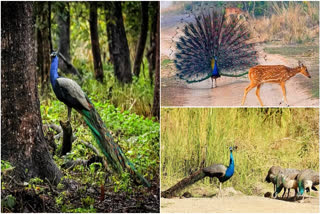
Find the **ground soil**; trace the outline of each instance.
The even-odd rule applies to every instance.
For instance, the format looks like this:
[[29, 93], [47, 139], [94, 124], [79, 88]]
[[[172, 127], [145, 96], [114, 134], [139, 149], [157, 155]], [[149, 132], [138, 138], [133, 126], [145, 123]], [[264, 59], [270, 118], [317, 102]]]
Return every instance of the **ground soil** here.
[[319, 198], [305, 198], [304, 201], [295, 201], [297, 202], [290, 201], [280, 200], [255, 196], [234, 196], [230, 197], [223, 197], [219, 198], [215, 197], [211, 198], [175, 198], [169, 199], [161, 198], [161, 212], [166, 213], [172, 213], [176, 212], [181, 213], [319, 213]]
[[[240, 106], [244, 91], [250, 82], [246, 76], [239, 78], [222, 77], [217, 80], [218, 87], [211, 88], [212, 84], [210, 78], [204, 81], [198, 83], [188, 84], [175, 77], [175, 69], [173, 63], [161, 67], [161, 106]], [[292, 78], [286, 83], [287, 99], [290, 106], [318, 106], [320, 100], [312, 97], [310, 88], [306, 87], [308, 80], [311, 85], [311, 80], [299, 74]], [[175, 16], [170, 19], [165, 15], [161, 20], [162, 21], [161, 30], [161, 62], [165, 59], [172, 59], [174, 50], [172, 39], [177, 38], [177, 25], [179, 25], [180, 16]], [[285, 65], [291, 67], [295, 67], [299, 64], [296, 59], [276, 54], [268, 54], [263, 51], [264, 43], [257, 47], [259, 54], [259, 64], [268, 65]], [[276, 84], [265, 84], [261, 86], [260, 95], [265, 106], [278, 106], [282, 98], [282, 93], [280, 85]], [[244, 106], [260, 106], [255, 94], [255, 88], [248, 93]]]
[[[9, 194], [15, 198], [15, 204], [11, 209], [2, 203], [1, 210], [2, 213], [9, 213], [13, 212], [22, 213], [37, 212], [52, 213], [71, 212], [72, 209], [74, 213], [76, 208], [82, 208], [90, 210], [90, 206], [95, 209], [97, 213], [156, 213], [160, 212], [159, 203], [159, 178], [155, 177], [151, 184], [152, 184], [151, 188], [134, 188], [132, 193], [122, 192], [124, 191], [114, 192], [112, 185], [104, 188], [104, 196], [102, 197], [100, 186], [88, 184], [82, 184], [72, 180], [63, 180], [64, 188], [59, 190], [55, 187], [47, 184], [37, 185], [39, 188], [23, 187], [22, 185], [16, 186], [14, 180], [15, 179], [6, 179], [5, 186], [1, 191], [1, 199], [5, 201]], [[90, 198], [94, 201], [87, 205], [84, 201], [85, 198]], [[61, 197], [62, 204], [57, 204], [57, 197]], [[63, 207], [68, 207], [68, 209], [64, 211]]]

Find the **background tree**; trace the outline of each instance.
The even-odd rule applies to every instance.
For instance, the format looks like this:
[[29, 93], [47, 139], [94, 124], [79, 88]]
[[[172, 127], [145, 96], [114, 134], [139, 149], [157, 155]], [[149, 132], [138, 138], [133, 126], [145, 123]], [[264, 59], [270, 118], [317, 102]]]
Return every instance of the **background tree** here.
[[49, 81], [50, 59], [50, 54], [49, 25], [50, 15], [51, 13], [49, 5], [51, 3], [45, 2], [37, 2], [35, 6], [36, 6], [36, 15], [37, 13], [36, 24], [37, 28], [36, 29], [36, 35], [37, 41], [36, 45], [37, 53], [37, 61], [38, 73], [40, 77], [41, 87], [41, 94], [43, 94], [49, 88], [48, 79]]
[[153, 84], [153, 79], [154, 79], [153, 75], [156, 67], [156, 48], [157, 22], [157, 18], [159, 14], [158, 8], [157, 6], [157, 2], [150, 2], [150, 13], [151, 25], [149, 33], [149, 48], [146, 54], [147, 59], [149, 64], [149, 77], [151, 81], [151, 84]]
[[133, 73], [138, 77], [139, 77], [140, 71], [140, 67], [143, 59], [143, 55], [146, 43], [148, 31], [148, 6], [149, 2], [145, 1], [141, 2], [141, 15], [142, 13], [141, 20], [140, 35], [137, 48], [136, 49], [135, 62], [134, 60]]
[[97, 16], [97, 2], [91, 2], [89, 3], [90, 11], [90, 18], [89, 20], [90, 26], [91, 44], [93, 57], [94, 65], [95, 77], [98, 81], [103, 82], [103, 69], [102, 65], [100, 52], [99, 37], [98, 33]]
[[[67, 61], [71, 61], [70, 52], [70, 7], [69, 2], [55, 2], [55, 4], [57, 12], [57, 22], [58, 26], [57, 35], [59, 40], [58, 47], [60, 53], [65, 57]], [[59, 64], [59, 68], [62, 72], [67, 73], [73, 72], [68, 69], [68, 68], [65, 62], [61, 60]]]
[[109, 42], [109, 52], [113, 59], [114, 68], [114, 72], [116, 77], [120, 82], [125, 83], [131, 83], [132, 81], [131, 65], [129, 48], [125, 31], [122, 14], [121, 2], [106, 2], [106, 19], [108, 36], [110, 33], [110, 38], [108, 38]]
[[3, 160], [7, 160], [15, 167], [13, 173], [15, 179], [23, 181], [33, 177], [48, 178], [51, 182], [56, 183], [59, 181], [62, 175], [53, 160], [48, 150], [46, 141], [43, 134], [39, 100], [37, 90], [36, 56], [35, 52], [34, 33], [34, 15], [33, 13], [34, 3], [30, 2], [19, 3], [17, 2], [3, 2], [1, 9], [2, 16], [1, 29], [1, 62], [2, 66], [1, 71], [1, 90], [2, 102], [1, 109], [2, 113], [1, 124], [1, 155]]
[[155, 36], [156, 46], [156, 50], [155, 48], [156, 55], [155, 57], [156, 61], [155, 66], [156, 70], [155, 75], [154, 96], [153, 102], [152, 115], [158, 118], [159, 120], [160, 116], [160, 96], [159, 92], [160, 88], [160, 43], [159, 45], [160, 37], [160, 28], [159, 5], [161, 3], [157, 2], [157, 10], [156, 8], [157, 13], [156, 20], [157, 20], [157, 24], [156, 26], [157, 32]]

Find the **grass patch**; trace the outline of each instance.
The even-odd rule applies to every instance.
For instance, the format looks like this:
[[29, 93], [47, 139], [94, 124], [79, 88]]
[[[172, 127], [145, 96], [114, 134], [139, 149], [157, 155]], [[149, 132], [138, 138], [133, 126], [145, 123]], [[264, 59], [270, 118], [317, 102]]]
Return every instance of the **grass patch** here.
[[274, 3], [272, 6], [274, 12], [270, 17], [265, 16], [257, 19], [254, 18], [249, 20], [249, 26], [251, 26], [256, 38], [261, 42], [279, 41], [282, 44], [299, 44], [312, 43], [317, 41], [319, 36], [319, 4], [310, 4], [309, 2], [305, 2], [302, 4], [295, 2], [289, 2], [289, 4], [281, 4]]
[[264, 50], [266, 53], [273, 54], [278, 54], [288, 56], [295, 56], [299, 55], [306, 56], [310, 56], [310, 54], [318, 54], [319, 52], [318, 48], [320, 48], [316, 45], [312, 46], [298, 46], [294, 45], [296, 46], [291, 46], [273, 47], [268, 47], [264, 48]]
[[[319, 119], [319, 109], [278, 109], [270, 108], [266, 109], [250, 108], [241, 109], [235, 108], [231, 109], [219, 108], [203, 108], [189, 109], [183, 108], [169, 109], [161, 109], [161, 188], [165, 190], [200, 167], [202, 161], [208, 166], [214, 163], [222, 163], [227, 166], [229, 162], [229, 153], [228, 146], [238, 145], [238, 150], [234, 152], [235, 162], [235, 175], [223, 185], [224, 188], [230, 186], [248, 195], [257, 194], [257, 187], [262, 186], [265, 190], [272, 191], [272, 185], [264, 185], [264, 179], [269, 168], [273, 165], [279, 165], [283, 167], [302, 169], [309, 168], [319, 171], [319, 157], [317, 152], [319, 148]], [[218, 187], [218, 182], [216, 178], [211, 185], [208, 178], [203, 182], [201, 181], [188, 188], [192, 189], [204, 185], [210, 188]]]
[[161, 67], [165, 67], [169, 65], [171, 63], [173, 63], [173, 61], [169, 59], [164, 59], [163, 61], [162, 59], [161, 66]]

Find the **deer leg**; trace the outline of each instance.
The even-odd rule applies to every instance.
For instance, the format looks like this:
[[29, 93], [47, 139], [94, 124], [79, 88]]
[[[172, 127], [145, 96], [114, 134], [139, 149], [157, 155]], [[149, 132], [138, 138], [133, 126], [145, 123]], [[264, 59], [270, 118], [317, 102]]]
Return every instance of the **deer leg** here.
[[[289, 107], [286, 96], [286, 93], [285, 82], [281, 82], [280, 84], [282, 89], [283, 95], [283, 99], [285, 103], [287, 106], [288, 107]], [[282, 103], [281, 101], [280, 104]]]
[[251, 83], [245, 90], [241, 105], [245, 104], [244, 103], [248, 92], [256, 86], [256, 85]]
[[257, 84], [256, 95], [259, 101], [261, 106], [263, 106], [262, 99], [261, 101], [260, 94], [260, 90], [261, 84], [259, 84], [258, 86]]

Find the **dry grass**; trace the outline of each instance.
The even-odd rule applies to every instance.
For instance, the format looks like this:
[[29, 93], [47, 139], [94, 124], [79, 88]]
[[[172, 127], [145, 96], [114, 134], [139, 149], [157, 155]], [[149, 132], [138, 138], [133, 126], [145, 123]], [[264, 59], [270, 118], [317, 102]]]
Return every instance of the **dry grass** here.
[[[161, 109], [161, 184], [163, 191], [185, 177], [191, 172], [198, 169], [204, 159], [206, 167], [214, 163], [222, 163], [228, 166], [229, 160], [229, 152], [228, 147], [236, 144], [239, 148], [234, 152], [235, 162], [235, 175], [222, 186], [231, 186], [240, 191], [247, 194], [263, 194], [263, 190], [257, 192], [257, 188], [271, 191], [273, 186], [263, 182], [268, 170], [273, 165], [279, 165], [283, 167], [300, 169], [309, 168], [319, 170], [319, 119], [319, 109], [268, 109], [250, 108], [246, 109], [228, 108], [200, 108], [190, 109], [186, 108], [168, 109]], [[217, 181], [210, 187], [209, 178], [204, 181], [193, 185], [191, 191], [203, 185], [216, 189]]]
[[253, 29], [255, 36], [259, 42], [279, 41], [283, 44], [298, 43], [304, 43], [313, 42], [317, 40], [319, 35], [319, 8], [315, 6], [310, 4], [310, 2], [305, 2], [302, 4], [298, 4], [294, 2], [290, 2], [288, 6], [276, 4], [273, 5], [273, 10], [276, 12], [270, 16], [272, 17], [264, 17], [256, 19], [250, 19], [249, 21], [251, 26], [254, 26]]

